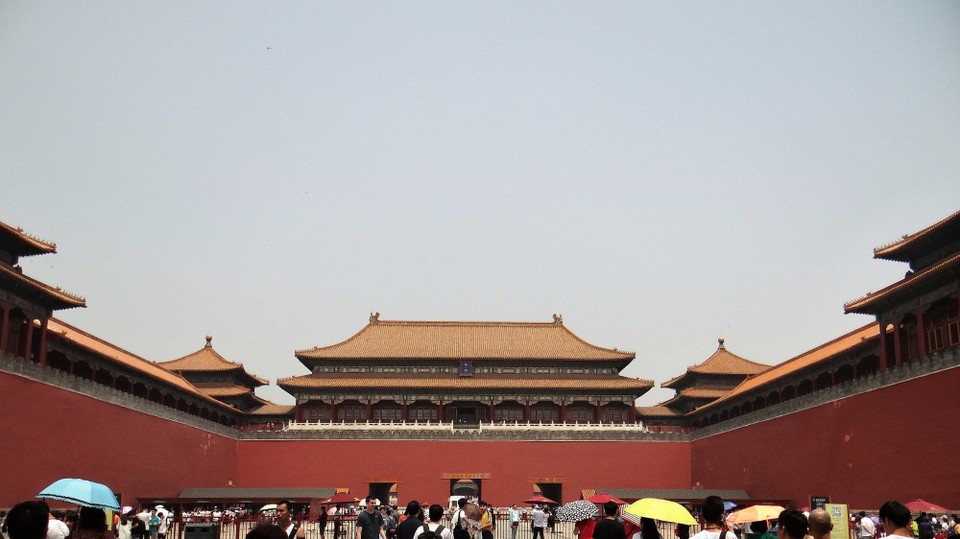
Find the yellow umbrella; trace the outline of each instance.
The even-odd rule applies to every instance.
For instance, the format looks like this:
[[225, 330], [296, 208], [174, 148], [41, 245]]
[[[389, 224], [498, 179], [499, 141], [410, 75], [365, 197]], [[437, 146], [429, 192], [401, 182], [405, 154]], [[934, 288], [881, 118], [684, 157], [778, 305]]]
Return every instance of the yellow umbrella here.
[[632, 515], [681, 524], [696, 525], [697, 523], [688, 510], [678, 503], [672, 501], [654, 498], [645, 498], [637, 501], [626, 507], [624, 511]]
[[777, 519], [784, 508], [780, 506], [772, 505], [755, 505], [732, 513], [726, 518], [727, 522], [734, 523], [744, 523], [769, 520]]

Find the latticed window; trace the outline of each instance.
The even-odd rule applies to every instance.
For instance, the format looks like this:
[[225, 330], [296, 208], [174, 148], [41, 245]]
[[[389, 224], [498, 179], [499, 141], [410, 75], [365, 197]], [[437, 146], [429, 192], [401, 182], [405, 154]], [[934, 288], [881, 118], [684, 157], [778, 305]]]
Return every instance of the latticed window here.
[[375, 407], [373, 410], [373, 421], [402, 421], [402, 408], [395, 406], [387, 406], [385, 407]]
[[436, 407], [419, 406], [408, 410], [408, 416], [410, 420], [425, 422], [435, 422], [438, 418], [438, 411]]
[[534, 405], [531, 410], [531, 421], [538, 422], [559, 422], [559, 407], [544, 405]]
[[524, 421], [524, 410], [522, 407], [510, 406], [495, 407], [495, 421]]
[[588, 423], [593, 421], [595, 410], [593, 407], [582, 405], [577, 406], [567, 406], [565, 415], [567, 422]]

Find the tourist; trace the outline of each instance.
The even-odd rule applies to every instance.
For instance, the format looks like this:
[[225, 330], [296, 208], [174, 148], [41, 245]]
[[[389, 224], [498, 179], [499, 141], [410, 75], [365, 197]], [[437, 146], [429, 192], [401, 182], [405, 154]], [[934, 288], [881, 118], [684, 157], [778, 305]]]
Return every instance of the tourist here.
[[70, 528], [59, 519], [63, 517], [63, 512], [50, 512], [48, 518], [47, 539], [65, 539], [70, 533]]
[[909, 527], [911, 518], [910, 511], [904, 506], [896, 501], [887, 501], [881, 507], [879, 513], [881, 523], [887, 536], [914, 537]]
[[519, 512], [517, 508], [516, 504], [512, 504], [509, 510], [508, 515], [509, 520], [511, 529], [511, 539], [516, 539], [517, 533], [519, 526]]
[[376, 499], [371, 496], [365, 497], [365, 509], [358, 514], [356, 522], [356, 539], [376, 539], [379, 537], [386, 539], [385, 534], [382, 528], [383, 521], [382, 516], [376, 509]]
[[44, 501], [26, 501], [14, 506], [7, 515], [4, 524], [6, 532], [10, 539], [45, 539], [47, 532], [49, 520], [49, 508]]
[[633, 539], [662, 539], [658, 528], [654, 519], [645, 517], [640, 518], [640, 524], [636, 532], [632, 535]]
[[324, 539], [324, 536], [328, 520], [329, 515], [328, 515], [326, 506], [322, 505], [320, 508], [320, 514], [318, 517], [317, 521], [319, 532], [319, 539]]
[[133, 514], [132, 510], [120, 514], [120, 520], [116, 526], [116, 535], [117, 539], [132, 539], [132, 534], [131, 530], [132, 526], [132, 520], [136, 518]]
[[106, 539], [108, 535], [105, 510], [91, 507], [81, 507], [76, 526], [71, 532], [70, 539]]
[[467, 503], [466, 498], [460, 498], [457, 502], [458, 506], [458, 510], [454, 512], [451, 522], [452, 522], [454, 539], [470, 539], [469, 525], [464, 516], [464, 508]]
[[604, 517], [594, 526], [593, 535], [593, 539], [626, 539], [626, 534], [624, 526], [617, 518], [619, 507], [614, 501], [607, 501], [603, 505]]
[[[701, 506], [700, 516], [702, 523], [702, 530], [690, 538], [692, 539], [723, 539], [729, 530], [723, 519], [724, 507], [723, 500], [717, 496], [708, 496], [704, 500]], [[731, 539], [733, 535], [731, 531]]]
[[535, 505], [532, 514], [533, 520], [532, 518], [533, 539], [538, 539], [536, 538], [544, 539], [544, 529], [547, 524], [547, 519], [546, 515], [540, 507], [539, 505]]
[[292, 520], [292, 503], [287, 500], [282, 500], [277, 502], [276, 517], [276, 525], [282, 529], [289, 539], [305, 539], [305, 530]]
[[127, 513], [130, 526], [130, 533], [131, 539], [144, 539], [146, 532], [146, 526], [136, 513], [135, 515], [132, 509]]
[[915, 521], [916, 525], [917, 537], [920, 539], [933, 539], [935, 534], [934, 528], [930, 518], [925, 512], [921, 512], [920, 516]]
[[480, 523], [480, 530], [482, 539], [493, 539], [493, 525], [489, 507], [486, 501], [480, 501], [479, 503], [482, 513]]
[[443, 507], [438, 504], [433, 504], [428, 509], [428, 521], [414, 533], [413, 539], [418, 539], [426, 533], [431, 532], [435, 533], [439, 539], [454, 539], [452, 531], [442, 526], [441, 521], [444, 515]]
[[589, 518], [584, 520], [579, 521], [574, 524], [574, 535], [579, 539], [593, 539], [593, 533], [597, 521], [593, 518]]
[[800, 510], [792, 509], [787, 509], [781, 512], [777, 520], [777, 535], [779, 539], [804, 539], [807, 533], [808, 524], [807, 519]]
[[397, 539], [412, 539], [417, 529], [420, 529], [424, 523], [419, 517], [422, 508], [417, 500], [411, 500], [407, 505], [404, 514], [406, 518], [397, 526]]
[[872, 519], [866, 515], [865, 511], [860, 511], [858, 515], [859, 519], [857, 526], [859, 530], [859, 537], [864, 538], [873, 538], [876, 534], [876, 528]]
[[809, 535], [814, 539], [830, 539], [830, 534], [833, 528], [833, 524], [827, 511], [821, 508], [818, 508], [811, 511], [808, 518]]
[[157, 513], [155, 509], [150, 511], [150, 517], [148, 520], [148, 531], [150, 539], [158, 539], [159, 528], [161, 520]]

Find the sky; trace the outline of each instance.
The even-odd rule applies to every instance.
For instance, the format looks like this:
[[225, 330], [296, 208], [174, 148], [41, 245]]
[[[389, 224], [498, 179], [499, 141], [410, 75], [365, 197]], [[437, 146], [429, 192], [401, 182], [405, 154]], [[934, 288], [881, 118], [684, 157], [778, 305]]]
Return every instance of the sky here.
[[[57, 312], [59, 318], [152, 361], [169, 361], [201, 348], [208, 333], [220, 354], [268, 380], [307, 373], [293, 351], [340, 342], [363, 328], [371, 311], [388, 320], [550, 321], [557, 312], [572, 332], [595, 345], [637, 352], [622, 374], [663, 383], [710, 356], [723, 336], [729, 351], [756, 362], [777, 364], [872, 321], [867, 315], [843, 315], [843, 303], [903, 278], [905, 264], [871, 259], [873, 250], [960, 210], [960, 2], [396, 2], [104, 1], [48, 2], [0, 0], [0, 220], [57, 244], [58, 254], [21, 259], [26, 274], [87, 298], [87, 308]], [[293, 403], [292, 397], [274, 385], [256, 392], [276, 403]], [[658, 386], [638, 401], [651, 406], [673, 395]]]

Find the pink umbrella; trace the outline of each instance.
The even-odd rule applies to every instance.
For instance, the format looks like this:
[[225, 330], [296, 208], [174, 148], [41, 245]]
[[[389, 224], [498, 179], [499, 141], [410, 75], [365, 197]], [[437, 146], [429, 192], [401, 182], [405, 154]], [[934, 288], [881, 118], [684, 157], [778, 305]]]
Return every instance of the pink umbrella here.
[[912, 512], [946, 512], [949, 511], [945, 508], [922, 499], [917, 499], [907, 503], [903, 504]]

